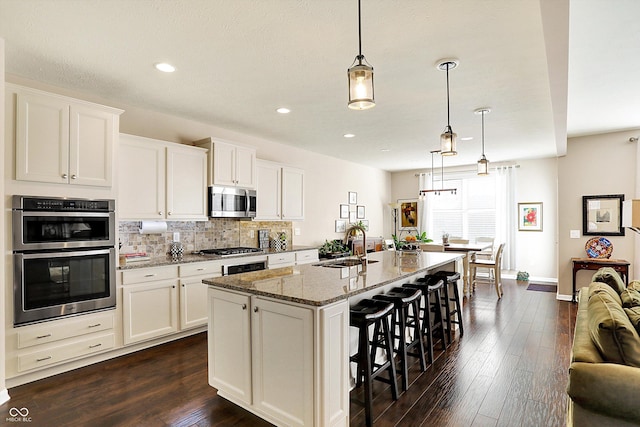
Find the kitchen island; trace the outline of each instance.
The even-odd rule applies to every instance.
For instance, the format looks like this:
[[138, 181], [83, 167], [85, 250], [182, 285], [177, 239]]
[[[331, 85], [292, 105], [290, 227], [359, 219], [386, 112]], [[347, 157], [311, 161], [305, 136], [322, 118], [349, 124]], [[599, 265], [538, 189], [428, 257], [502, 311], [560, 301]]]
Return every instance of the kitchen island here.
[[340, 260], [218, 277], [202, 280], [209, 286], [208, 295], [209, 322], [208, 329], [209, 384], [217, 389], [220, 396], [277, 425], [324, 426], [347, 426], [349, 422], [349, 392], [351, 385], [349, 357], [357, 345], [350, 339], [349, 307], [359, 301], [441, 269], [458, 271], [462, 254], [426, 252], [417, 253], [385, 251], [369, 254], [367, 267], [349, 258], [356, 265], [343, 267], [344, 260]]

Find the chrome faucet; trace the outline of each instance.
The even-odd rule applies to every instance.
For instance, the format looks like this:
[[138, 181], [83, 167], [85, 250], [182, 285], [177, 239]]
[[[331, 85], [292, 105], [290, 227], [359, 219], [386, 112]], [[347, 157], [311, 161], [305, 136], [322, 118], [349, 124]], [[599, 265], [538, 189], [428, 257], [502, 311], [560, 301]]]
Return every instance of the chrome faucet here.
[[346, 230], [345, 235], [343, 242], [346, 246], [347, 245], [349, 237], [357, 231], [362, 232], [363, 240], [363, 254], [357, 255], [363, 265], [366, 265], [367, 259], [366, 233], [365, 228], [361, 225], [356, 224], [352, 225]]

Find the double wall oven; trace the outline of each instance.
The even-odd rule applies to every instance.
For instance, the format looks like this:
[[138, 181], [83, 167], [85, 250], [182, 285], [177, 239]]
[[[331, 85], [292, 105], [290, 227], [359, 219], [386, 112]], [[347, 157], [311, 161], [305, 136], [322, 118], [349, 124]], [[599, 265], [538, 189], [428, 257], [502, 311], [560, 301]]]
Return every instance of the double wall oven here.
[[12, 211], [14, 274], [14, 325], [21, 325], [97, 310], [116, 307], [115, 255], [115, 200], [101, 200], [13, 196]]

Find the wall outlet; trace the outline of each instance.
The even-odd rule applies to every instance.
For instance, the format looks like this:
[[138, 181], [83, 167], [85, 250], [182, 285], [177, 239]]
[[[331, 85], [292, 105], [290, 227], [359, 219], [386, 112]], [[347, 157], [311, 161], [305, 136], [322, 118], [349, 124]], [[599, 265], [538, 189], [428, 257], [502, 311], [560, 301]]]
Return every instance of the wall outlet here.
[[254, 238], [255, 234], [255, 231], [253, 230], [249, 230], [249, 236], [250, 238]]
[[300, 228], [294, 228], [294, 235], [298, 236], [302, 233], [301, 232]]
[[570, 230], [570, 238], [572, 239], [576, 239], [580, 238], [580, 230]]
[[175, 242], [179, 242], [180, 240], [180, 233], [178, 232], [173, 232], [173, 241]]

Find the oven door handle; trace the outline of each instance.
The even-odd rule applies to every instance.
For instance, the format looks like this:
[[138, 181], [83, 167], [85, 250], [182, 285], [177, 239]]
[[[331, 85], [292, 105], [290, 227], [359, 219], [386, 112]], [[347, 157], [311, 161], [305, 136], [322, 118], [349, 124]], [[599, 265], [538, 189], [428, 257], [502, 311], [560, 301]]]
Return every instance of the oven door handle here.
[[61, 251], [41, 251], [34, 253], [16, 253], [15, 255], [17, 259], [27, 259], [50, 258], [62, 258], [66, 257], [100, 255], [106, 254], [113, 253], [112, 255], [115, 259], [115, 248], [105, 248], [107, 249], [87, 250]]

